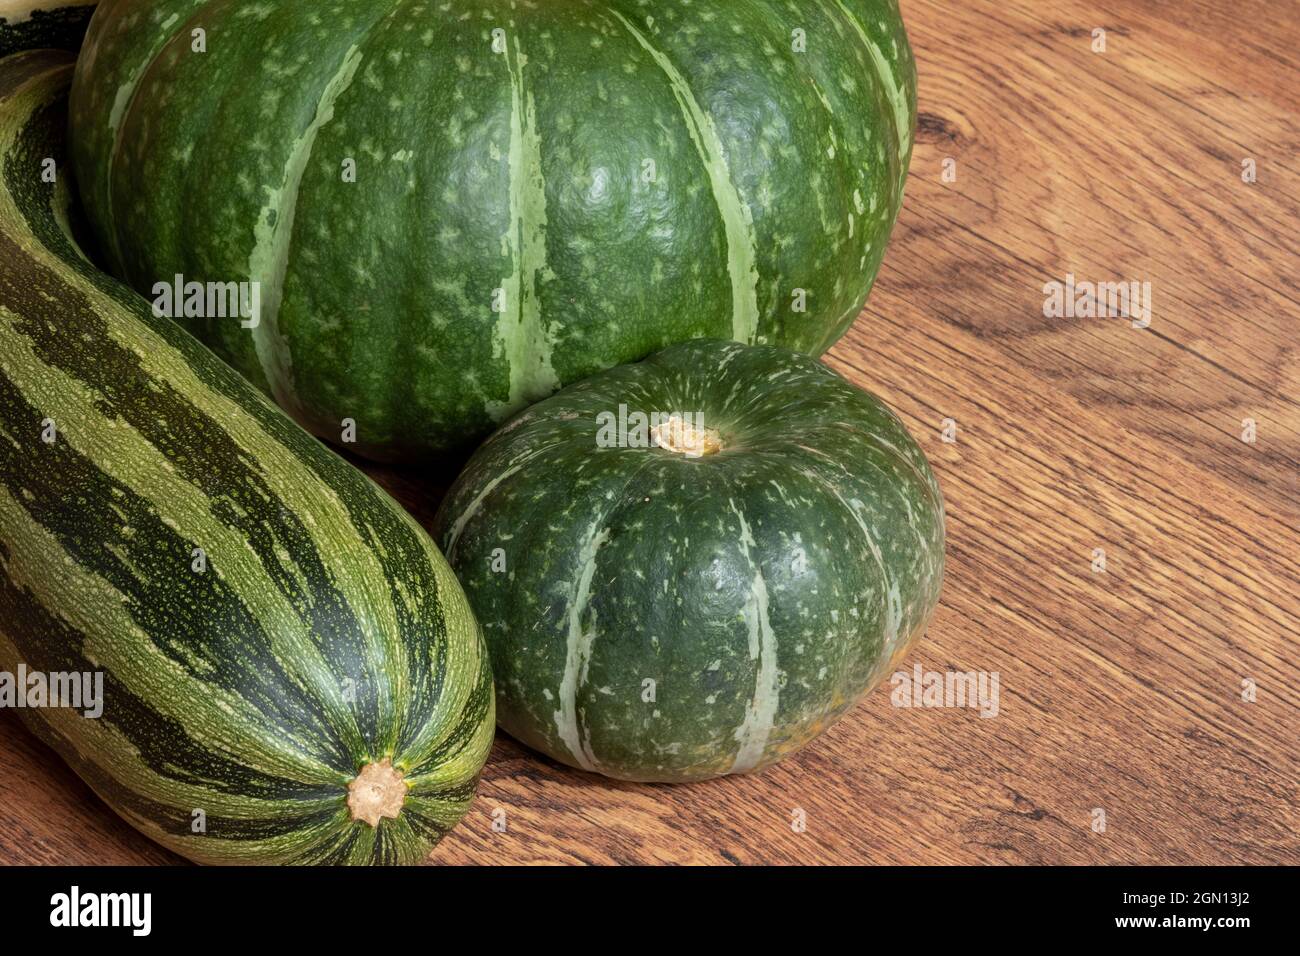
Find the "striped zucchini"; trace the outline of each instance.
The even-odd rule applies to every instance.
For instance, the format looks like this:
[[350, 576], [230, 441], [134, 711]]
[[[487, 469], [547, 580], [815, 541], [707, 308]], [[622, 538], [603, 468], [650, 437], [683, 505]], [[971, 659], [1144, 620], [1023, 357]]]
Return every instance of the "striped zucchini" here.
[[67, 179], [48, 182], [49, 161], [61, 159], [72, 56], [39, 50], [0, 61], [0, 670], [11, 674], [103, 674], [102, 717], [52, 706], [21, 711], [28, 722], [126, 821], [172, 850], [203, 863], [409, 863], [421, 860], [467, 809], [493, 736], [493, 684], [479, 629], [446, 562], [418, 525], [362, 474], [328, 451], [169, 319], [156, 319], [145, 301], [88, 264], [70, 236]]

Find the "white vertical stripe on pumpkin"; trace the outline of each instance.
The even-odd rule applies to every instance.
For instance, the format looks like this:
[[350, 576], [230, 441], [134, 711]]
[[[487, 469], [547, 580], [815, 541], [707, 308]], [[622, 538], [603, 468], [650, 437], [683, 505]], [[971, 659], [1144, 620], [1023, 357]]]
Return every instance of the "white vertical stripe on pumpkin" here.
[[[810, 467], [801, 470], [804, 475], [825, 488], [830, 495], [836, 499], [853, 518], [861, 531], [870, 553], [879, 568], [881, 595], [884, 606], [884, 643], [892, 648], [897, 644], [902, 622], [902, 612], [899, 589], [887, 570], [882, 549], [862, 513], [866, 506], [859, 498], [847, 499], [842, 495], [834, 483], [821, 475], [814, 469]], [[809, 447], [800, 445], [804, 451], [811, 451]], [[824, 459], [828, 456], [818, 455]]]
[[353, 44], [344, 56], [338, 70], [324, 87], [312, 121], [294, 143], [288, 154], [280, 187], [274, 190], [264, 186], [267, 196], [254, 229], [256, 239], [248, 264], [250, 280], [261, 285], [261, 313], [251, 331], [257, 357], [277, 403], [300, 421], [305, 421], [305, 414], [293, 386], [291, 349], [280, 331], [278, 321], [300, 188], [318, 133], [333, 118], [336, 101], [349, 87], [363, 58], [358, 44]]
[[503, 240], [513, 269], [505, 287], [506, 303], [496, 323], [496, 344], [509, 372], [509, 394], [505, 403], [489, 403], [488, 414], [498, 422], [519, 408], [549, 395], [559, 387], [559, 380], [552, 364], [553, 339], [547, 332], [537, 288], [538, 277], [546, 269], [546, 209], [545, 186], [541, 165], [541, 137], [537, 126], [534, 96], [525, 85], [523, 72], [528, 60], [515, 36], [513, 58], [508, 60], [512, 102], [511, 139], [509, 153], [510, 194], [510, 227]]
[[[878, 78], [895, 114], [898, 154], [900, 164], [904, 161], [911, 147], [912, 128], [905, 89], [882, 50], [871, 38], [861, 21], [842, 0], [835, 0], [871, 55]], [[907, 174], [904, 168], [902, 175]]]
[[740, 195], [731, 175], [722, 142], [710, 116], [698, 103], [686, 79], [665, 54], [651, 43], [649, 39], [618, 11], [610, 9], [611, 13], [650, 55], [665, 74], [682, 111], [684, 121], [708, 174], [713, 194], [723, 220], [728, 249], [728, 265], [733, 295], [732, 338], [753, 345], [758, 335], [759, 311], [757, 296], [758, 277], [756, 242], [751, 211]]
[[[101, 211], [105, 218], [109, 233], [109, 254], [118, 275], [124, 274], [124, 260], [120, 247], [120, 240], [113, 207], [113, 185], [114, 173], [123, 143], [122, 126], [145, 75], [174, 36], [173, 29], [184, 17], [179, 13], [174, 13], [160, 21], [156, 15], [152, 17], [157, 29], [145, 56], [131, 71], [127, 78], [114, 93], [112, 106], [106, 117], [112, 147], [104, 171], [106, 180], [103, 185], [104, 193], [104, 207]], [[81, 54], [91, 61], [98, 51], [88, 44]], [[121, 18], [118, 33], [122, 35], [134, 21]], [[194, 4], [187, 13], [191, 17], [201, 8], [204, 0], [194, 0]], [[112, 34], [105, 33], [103, 43], [111, 42]]]
[[763, 758], [775, 720], [779, 703], [779, 669], [777, 640], [770, 621], [768, 603], [768, 593], [761, 567], [751, 558], [750, 547], [756, 544], [749, 526], [734, 501], [729, 501], [731, 509], [738, 519], [741, 531], [740, 546], [753, 572], [749, 598], [743, 610], [748, 630], [750, 660], [757, 661], [754, 695], [746, 710], [743, 722], [735, 731], [735, 737], [740, 745], [729, 773], [742, 773], [753, 769]]
[[554, 715], [559, 736], [580, 766], [588, 770], [596, 769], [589, 738], [583, 739], [577, 705], [577, 694], [580, 684], [584, 682], [595, 636], [595, 626], [583, 627], [583, 617], [590, 604], [592, 582], [595, 572], [597, 553], [610, 537], [612, 529], [605, 527], [603, 514], [589, 529], [578, 557], [578, 573], [568, 605], [568, 625], [565, 667], [558, 693], [560, 708]]

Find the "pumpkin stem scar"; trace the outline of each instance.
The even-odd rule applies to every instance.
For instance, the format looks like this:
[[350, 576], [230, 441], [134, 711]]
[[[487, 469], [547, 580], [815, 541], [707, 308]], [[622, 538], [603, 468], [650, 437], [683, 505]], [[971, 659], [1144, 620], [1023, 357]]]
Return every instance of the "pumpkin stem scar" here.
[[670, 452], [691, 457], [702, 457], [716, 454], [724, 448], [720, 433], [715, 429], [697, 426], [677, 415], [673, 415], [651, 429], [651, 436], [655, 445]]
[[365, 765], [357, 776], [349, 785], [347, 802], [352, 821], [362, 821], [377, 829], [381, 818], [398, 818], [406, 797], [407, 787], [402, 773], [393, 767], [390, 757], [382, 761]]

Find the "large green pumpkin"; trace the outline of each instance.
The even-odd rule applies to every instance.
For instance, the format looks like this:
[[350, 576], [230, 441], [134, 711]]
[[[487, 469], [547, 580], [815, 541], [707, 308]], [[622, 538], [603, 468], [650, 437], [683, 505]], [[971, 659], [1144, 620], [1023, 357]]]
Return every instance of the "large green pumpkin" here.
[[355, 0], [271, 3], [248, 0], [107, 0], [96, 12], [75, 77], [71, 122], [74, 166], [86, 210], [109, 267], [148, 295], [160, 281], [257, 281], [263, 313], [252, 331], [233, 319], [188, 319], [202, 339], [317, 434], [338, 441], [346, 418], [355, 422], [355, 449], [376, 458], [418, 458], [483, 436], [514, 411], [597, 370], [643, 357], [669, 344], [707, 335], [821, 354], [847, 329], [864, 305], [901, 203], [915, 117], [915, 70], [895, 0], [553, 0], [532, 4], [490, 0], [476, 4]]
[[807, 356], [779, 348], [700, 340], [670, 348], [642, 363], [600, 373], [520, 413], [476, 452], [439, 511], [433, 531], [468, 594], [488, 640], [495, 675], [499, 724], [514, 737], [564, 763], [627, 780], [678, 781], [760, 769], [813, 739], [880, 680], [924, 629], [939, 596], [945, 555], [941, 492], [922, 452], [888, 408]]

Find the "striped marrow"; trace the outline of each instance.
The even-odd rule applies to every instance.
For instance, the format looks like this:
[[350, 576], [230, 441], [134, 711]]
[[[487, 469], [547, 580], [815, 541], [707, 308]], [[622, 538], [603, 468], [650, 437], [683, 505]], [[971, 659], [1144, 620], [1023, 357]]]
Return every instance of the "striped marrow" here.
[[493, 657], [500, 726], [519, 740], [566, 764], [624, 779], [673, 783], [761, 769], [811, 741], [888, 674], [924, 630], [939, 598], [944, 564], [944, 508], [938, 484], [921, 450], [889, 408], [807, 356], [780, 348], [703, 340], [672, 347], [641, 363], [602, 372], [528, 409], [509, 422], [475, 453], [435, 518], [435, 533], [475, 608]]
[[103, 675], [102, 716], [52, 706], [20, 712], [108, 804], [146, 836], [202, 863], [411, 863], [421, 860], [466, 811], [492, 739], [494, 718], [489, 664], [477, 624], [445, 560], [417, 524], [367, 478], [320, 445], [171, 320], [155, 318], [147, 302], [90, 265], [71, 236], [67, 177], [47, 175], [62, 156], [71, 55], [37, 50], [0, 61], [0, 673]]
[[215, 0], [104, 0], [92, 21], [72, 93], [73, 165], [90, 223], [115, 273], [144, 293], [179, 274], [199, 282], [259, 281], [263, 290], [263, 319], [251, 332], [226, 322], [187, 319], [193, 332], [316, 434], [336, 441], [344, 417], [357, 422], [357, 450], [382, 459], [424, 459], [483, 438], [514, 411], [600, 369], [640, 359], [673, 343], [705, 336], [779, 345], [819, 356], [846, 331], [864, 307], [901, 206], [915, 123], [916, 71], [896, 0], [593, 0], [586, 2], [379, 3], [374, 0], [262, 3]]

